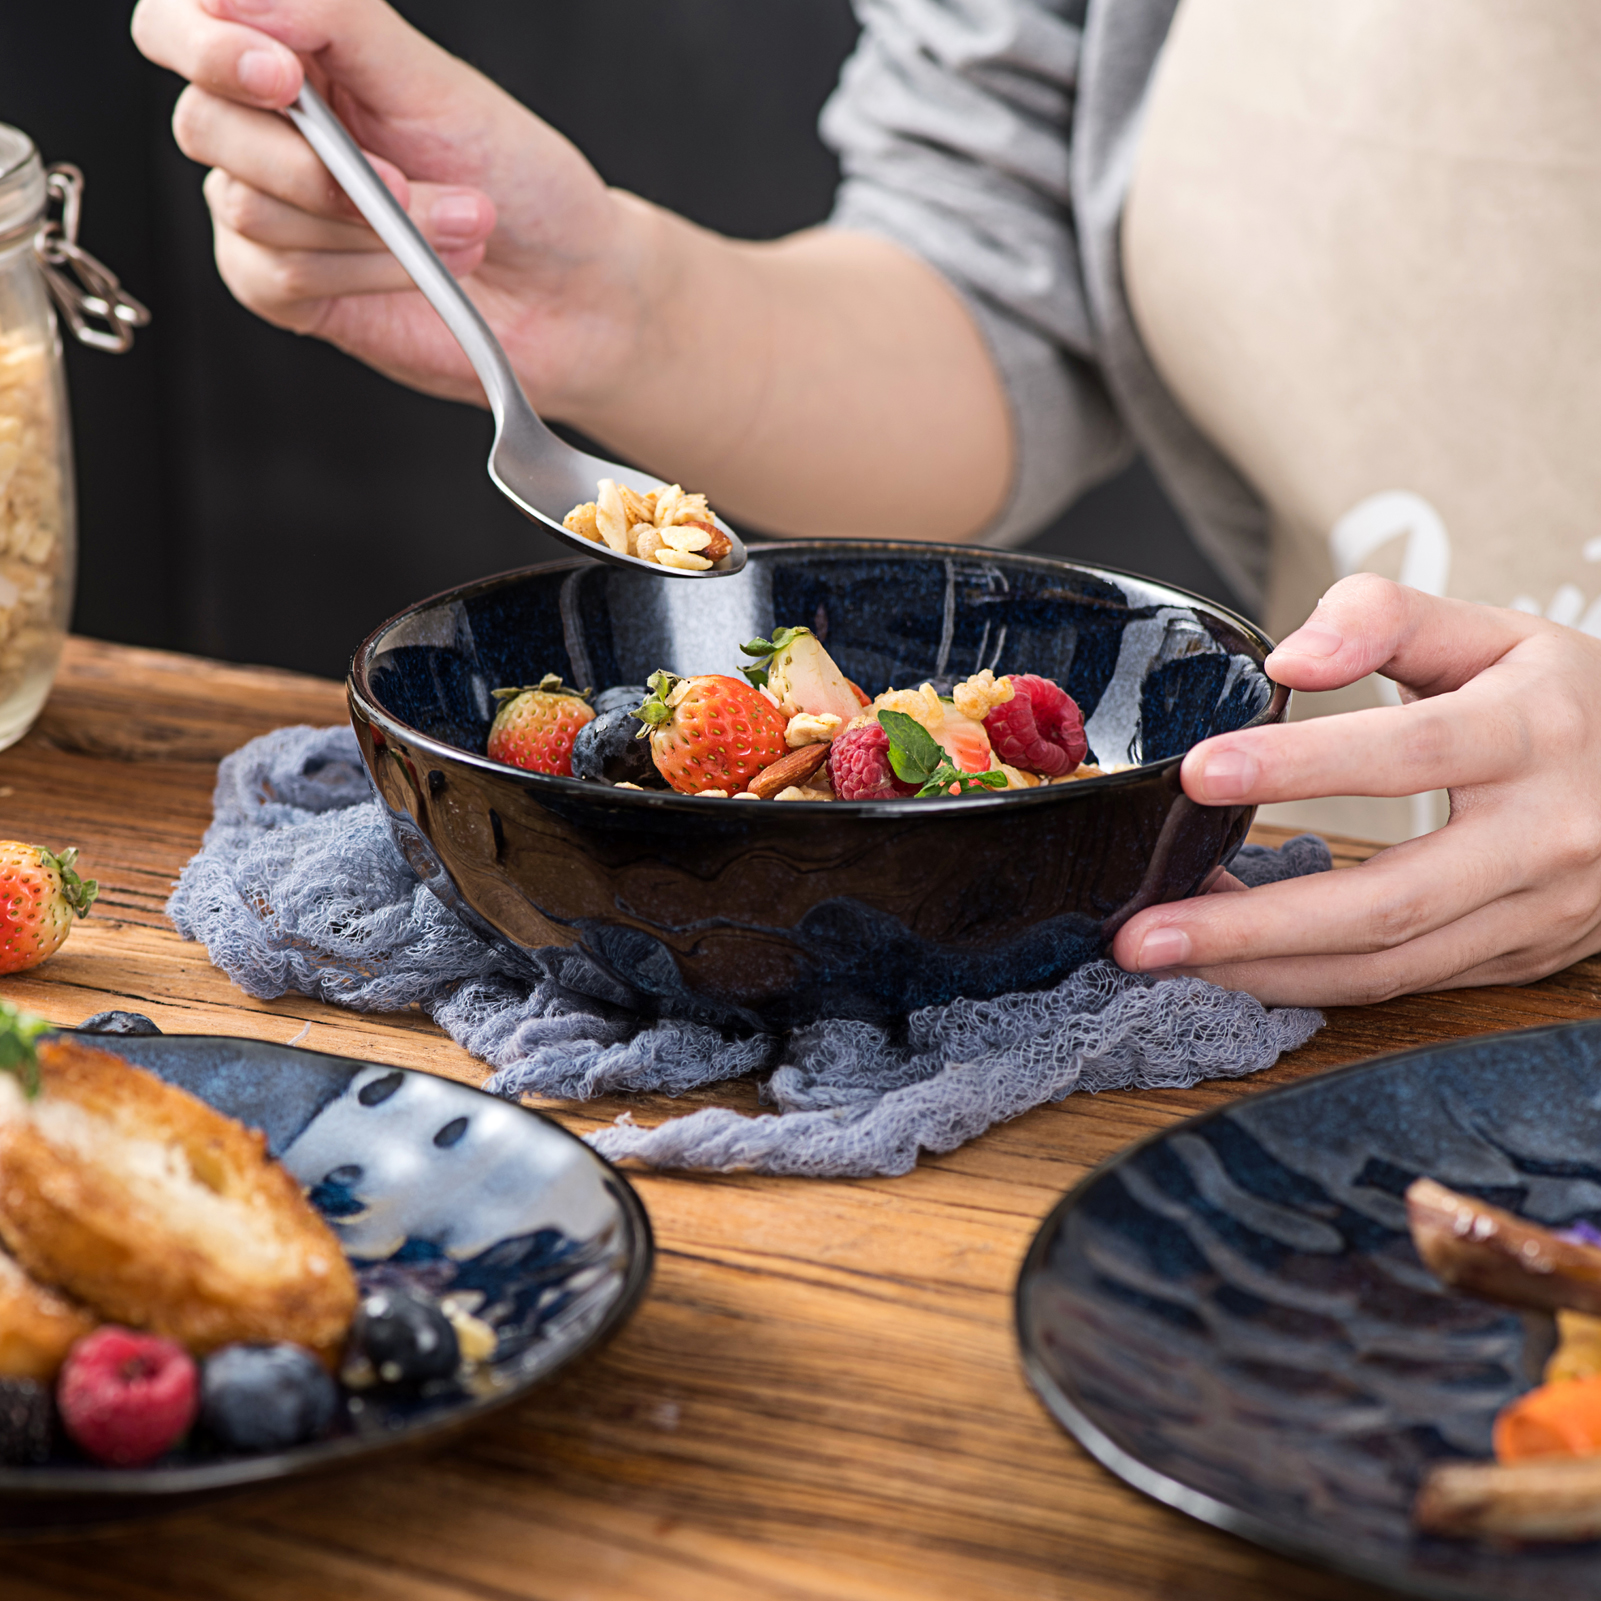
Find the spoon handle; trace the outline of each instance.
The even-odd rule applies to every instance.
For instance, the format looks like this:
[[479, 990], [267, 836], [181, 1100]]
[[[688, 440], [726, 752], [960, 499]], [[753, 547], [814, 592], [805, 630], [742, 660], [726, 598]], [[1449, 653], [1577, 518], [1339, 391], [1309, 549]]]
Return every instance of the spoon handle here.
[[498, 429], [504, 426], [507, 414], [522, 414], [521, 424], [544, 428], [527, 400], [506, 354], [488, 324], [385, 185], [332, 110], [307, 80], [286, 113], [335, 179], [441, 317], [469, 359], [484, 388]]

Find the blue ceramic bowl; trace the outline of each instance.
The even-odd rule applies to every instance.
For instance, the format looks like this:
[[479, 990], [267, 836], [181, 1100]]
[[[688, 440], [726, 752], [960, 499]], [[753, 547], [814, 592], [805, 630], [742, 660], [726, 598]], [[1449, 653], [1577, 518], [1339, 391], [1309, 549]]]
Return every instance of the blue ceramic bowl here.
[[[1250, 623], [1194, 596], [1127, 575], [1033, 557], [912, 545], [828, 542], [759, 546], [738, 578], [686, 586], [591, 562], [564, 562], [493, 577], [420, 603], [382, 626], [355, 653], [348, 687], [354, 727], [401, 847], [424, 880], [470, 923], [515, 954], [579, 945], [625, 1004], [751, 1027], [781, 1029], [825, 1015], [883, 1019], [963, 995], [979, 997], [1048, 985], [1103, 950], [1120, 924], [1144, 906], [1190, 895], [1244, 841], [1250, 808], [1200, 808], [1183, 796], [1177, 772], [1184, 752], [1207, 735], [1283, 719], [1289, 695], [1261, 669], [1271, 643]], [[756, 804], [633, 791], [511, 769], [484, 755], [496, 686], [530, 683], [551, 670], [580, 687], [639, 683], [660, 666], [681, 674], [737, 669], [740, 643], [784, 623], [810, 625], [849, 676], [869, 693], [990, 669], [1044, 674], [1060, 682], [1084, 710], [1093, 757], [1135, 768], [1067, 786], [930, 801]]]
[[1537, 1381], [1555, 1340], [1550, 1315], [1518, 1312], [1447, 1290], [1419, 1260], [1407, 1229], [1403, 1192], [1421, 1174], [1550, 1226], [1601, 1222], [1601, 1022], [1472, 1039], [1404, 1053], [1264, 1093], [1190, 1120], [1127, 1150], [1087, 1178], [1047, 1218], [1021, 1270], [1016, 1311], [1026, 1373], [1052, 1412], [1098, 1460], [1138, 1489], [1203, 1520], [1265, 1545], [1416, 1595], [1466, 1601], [1580, 1601], [1601, 1591], [1601, 1543], [1508, 1550], [1416, 1534], [1409, 1512], [1424, 1471], [1434, 1461], [1489, 1458], [1495, 1412]]
[[197, 1436], [148, 1469], [116, 1469], [88, 1464], [67, 1450], [40, 1466], [0, 1467], [0, 1538], [34, 1538], [164, 1515], [258, 1486], [370, 1462], [373, 1458], [436, 1441], [519, 1398], [613, 1333], [634, 1310], [650, 1277], [653, 1251], [649, 1221], [631, 1186], [583, 1142], [540, 1114], [432, 1075], [241, 1038], [157, 1035], [108, 1039], [105, 1047], [267, 1135], [269, 1149], [304, 1186], [340, 1239], [363, 1287], [400, 1283], [434, 1294], [467, 1296], [498, 1335], [497, 1351], [465, 1384], [442, 1381], [411, 1397], [367, 1392], [341, 1412], [329, 1436], [293, 1449], [257, 1455], [222, 1454]]

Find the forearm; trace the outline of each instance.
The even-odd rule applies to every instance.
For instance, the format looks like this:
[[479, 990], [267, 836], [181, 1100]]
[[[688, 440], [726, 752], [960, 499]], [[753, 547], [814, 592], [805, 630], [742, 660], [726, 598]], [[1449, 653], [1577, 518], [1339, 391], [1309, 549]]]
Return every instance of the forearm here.
[[1001, 509], [1012, 478], [1012, 424], [1006, 396], [981, 335], [958, 295], [934, 269], [885, 240], [833, 230], [815, 230], [767, 244], [722, 239], [631, 197], [619, 196], [639, 260], [632, 358], [588, 384], [580, 372], [549, 403], [556, 414], [653, 471], [707, 492], [722, 512], [775, 532], [960, 541], [976, 535]]

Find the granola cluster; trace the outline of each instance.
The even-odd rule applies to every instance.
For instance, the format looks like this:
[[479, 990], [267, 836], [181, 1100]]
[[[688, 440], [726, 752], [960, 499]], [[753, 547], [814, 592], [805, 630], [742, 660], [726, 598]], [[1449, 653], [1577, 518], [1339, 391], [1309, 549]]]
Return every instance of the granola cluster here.
[[38, 329], [0, 331], [0, 706], [16, 694], [30, 677], [52, 672], [64, 625], [62, 597], [65, 557], [63, 488], [58, 448], [55, 392], [49, 350]]
[[594, 543], [603, 543], [614, 551], [687, 571], [705, 571], [732, 549], [729, 538], [718, 528], [704, 494], [686, 494], [678, 484], [643, 495], [610, 479], [601, 479], [596, 500], [573, 508], [563, 519], [565, 528]]

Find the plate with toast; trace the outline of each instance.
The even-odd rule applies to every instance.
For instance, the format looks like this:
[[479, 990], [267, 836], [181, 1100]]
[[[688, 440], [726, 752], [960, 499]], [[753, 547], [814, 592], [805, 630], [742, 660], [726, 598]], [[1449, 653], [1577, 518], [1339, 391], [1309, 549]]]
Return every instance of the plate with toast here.
[[583, 1142], [543, 1115], [431, 1074], [241, 1038], [48, 1031], [32, 1040], [11, 1030], [11, 1065], [0, 1083], [0, 1538], [35, 1537], [163, 1514], [262, 1484], [325, 1471], [439, 1438], [511, 1403], [610, 1336], [639, 1304], [654, 1252], [648, 1218], [631, 1185]]

